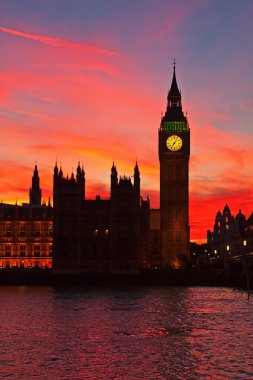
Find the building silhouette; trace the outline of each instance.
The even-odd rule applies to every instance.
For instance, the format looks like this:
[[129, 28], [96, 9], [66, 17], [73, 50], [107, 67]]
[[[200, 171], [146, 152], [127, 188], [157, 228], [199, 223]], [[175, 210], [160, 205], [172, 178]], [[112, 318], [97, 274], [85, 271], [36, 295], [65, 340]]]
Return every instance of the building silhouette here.
[[47, 205], [43, 202], [41, 205], [41, 191], [39, 181], [38, 170], [36, 164], [32, 179], [32, 186], [30, 190], [30, 202], [19, 205], [8, 204], [1, 202], [0, 205], [0, 268], [52, 268], [53, 232], [53, 209], [49, 200]]
[[182, 111], [181, 94], [178, 88], [174, 63], [172, 82], [167, 97], [167, 110], [162, 118], [158, 134], [159, 144], [160, 176], [160, 210], [150, 210], [150, 200], [141, 198], [140, 173], [137, 161], [133, 169], [133, 180], [125, 175], [119, 176], [114, 161], [111, 168], [110, 199], [102, 199], [99, 195], [93, 200], [86, 199], [84, 168], [78, 163], [75, 174], [65, 177], [62, 168], [55, 164], [53, 178], [53, 209], [50, 204], [41, 203], [40, 181], [37, 165], [34, 170], [29, 196], [29, 204], [17, 205], [0, 204], [0, 267], [53, 267], [54, 272], [65, 273], [99, 272], [118, 273], [133, 273], [143, 268], [180, 268], [186, 265], [189, 260], [189, 177], [190, 131], [187, 119]]
[[53, 268], [57, 272], [77, 273], [82, 272], [135, 272], [140, 268], [142, 259], [148, 249], [149, 220], [149, 201], [140, 199], [140, 174], [137, 162], [134, 168], [134, 182], [132, 183], [131, 178], [125, 176], [119, 177], [114, 162], [111, 169], [111, 188], [110, 199], [103, 200], [98, 194], [95, 200], [85, 200], [85, 173], [78, 163], [76, 175], [72, 174], [70, 178], [64, 177], [62, 169], [55, 165], [54, 172], [54, 252]]
[[243, 215], [240, 209], [238, 213], [235, 217], [231, 214], [230, 207], [226, 203], [222, 213], [219, 209], [216, 215], [214, 224], [213, 231], [207, 230], [207, 246], [211, 253], [213, 257], [217, 257], [217, 259], [224, 260], [229, 257], [242, 254], [246, 252], [247, 246], [247, 242], [246, 237], [245, 230], [247, 223], [244, 214]]

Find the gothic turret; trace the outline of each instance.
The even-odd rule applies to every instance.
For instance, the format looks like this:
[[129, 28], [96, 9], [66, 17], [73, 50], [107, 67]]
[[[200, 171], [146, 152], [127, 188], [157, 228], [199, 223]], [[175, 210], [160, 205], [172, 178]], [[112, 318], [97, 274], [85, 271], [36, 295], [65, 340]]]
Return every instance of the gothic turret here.
[[136, 164], [134, 170], [134, 189], [138, 196], [140, 196], [140, 173], [137, 162], [136, 160]]
[[111, 194], [114, 193], [117, 188], [118, 184], [118, 175], [116, 167], [114, 162], [113, 160], [113, 164], [111, 170]]
[[30, 188], [30, 192], [29, 196], [30, 200], [30, 205], [41, 205], [41, 197], [40, 180], [38, 174], [37, 164], [35, 167], [32, 179], [32, 187]]
[[85, 173], [83, 167], [81, 169], [80, 162], [78, 162], [78, 164], [76, 174], [76, 179], [77, 185], [81, 188], [79, 189], [83, 192], [83, 196], [85, 199]]

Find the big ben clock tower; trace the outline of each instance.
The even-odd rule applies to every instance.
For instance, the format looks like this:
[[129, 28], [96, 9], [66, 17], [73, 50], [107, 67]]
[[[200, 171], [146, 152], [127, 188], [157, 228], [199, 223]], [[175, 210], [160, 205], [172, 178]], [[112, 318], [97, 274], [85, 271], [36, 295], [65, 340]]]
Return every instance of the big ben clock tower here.
[[159, 131], [159, 149], [160, 171], [160, 215], [161, 251], [162, 267], [167, 268], [181, 268], [189, 255], [189, 168], [190, 146], [190, 131], [187, 119], [182, 111], [181, 96], [176, 80], [175, 65], [174, 60], [172, 83], [167, 98], [167, 109], [165, 114], [162, 118]]

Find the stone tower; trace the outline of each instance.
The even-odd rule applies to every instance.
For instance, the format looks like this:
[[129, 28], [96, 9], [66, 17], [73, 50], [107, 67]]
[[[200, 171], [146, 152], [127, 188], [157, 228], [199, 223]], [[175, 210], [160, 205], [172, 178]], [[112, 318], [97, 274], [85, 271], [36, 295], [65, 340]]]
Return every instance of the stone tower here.
[[190, 131], [187, 119], [182, 111], [181, 96], [176, 80], [175, 63], [174, 60], [173, 71], [173, 77], [170, 89], [167, 98], [167, 107], [165, 115], [162, 118], [159, 131], [159, 149], [160, 171], [160, 234], [162, 267], [167, 268], [182, 268], [189, 255], [189, 168], [190, 146]]

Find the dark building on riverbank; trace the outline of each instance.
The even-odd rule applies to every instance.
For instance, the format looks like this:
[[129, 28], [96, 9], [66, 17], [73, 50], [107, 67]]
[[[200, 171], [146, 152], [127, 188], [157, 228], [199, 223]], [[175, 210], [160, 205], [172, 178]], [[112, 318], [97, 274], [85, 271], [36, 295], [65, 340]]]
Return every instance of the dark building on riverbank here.
[[213, 257], [216, 257], [217, 259], [224, 260], [232, 256], [240, 255], [246, 252], [246, 250], [250, 248], [248, 236], [245, 230], [247, 225], [249, 225], [243, 213], [239, 210], [238, 214], [234, 217], [231, 212], [229, 207], [226, 203], [222, 213], [219, 209], [216, 215], [214, 224], [213, 231], [207, 230], [207, 246], [211, 253]]
[[119, 177], [114, 162], [111, 169], [111, 186], [110, 199], [104, 200], [98, 195], [95, 200], [85, 200], [85, 173], [78, 163], [76, 175], [72, 174], [71, 178], [65, 178], [61, 169], [56, 165], [54, 171], [54, 254], [53, 267], [56, 272], [117, 272], [134, 272], [139, 270], [146, 258], [149, 247], [149, 200], [143, 200], [140, 196], [140, 174], [137, 162], [134, 169], [134, 183], [129, 176]]

